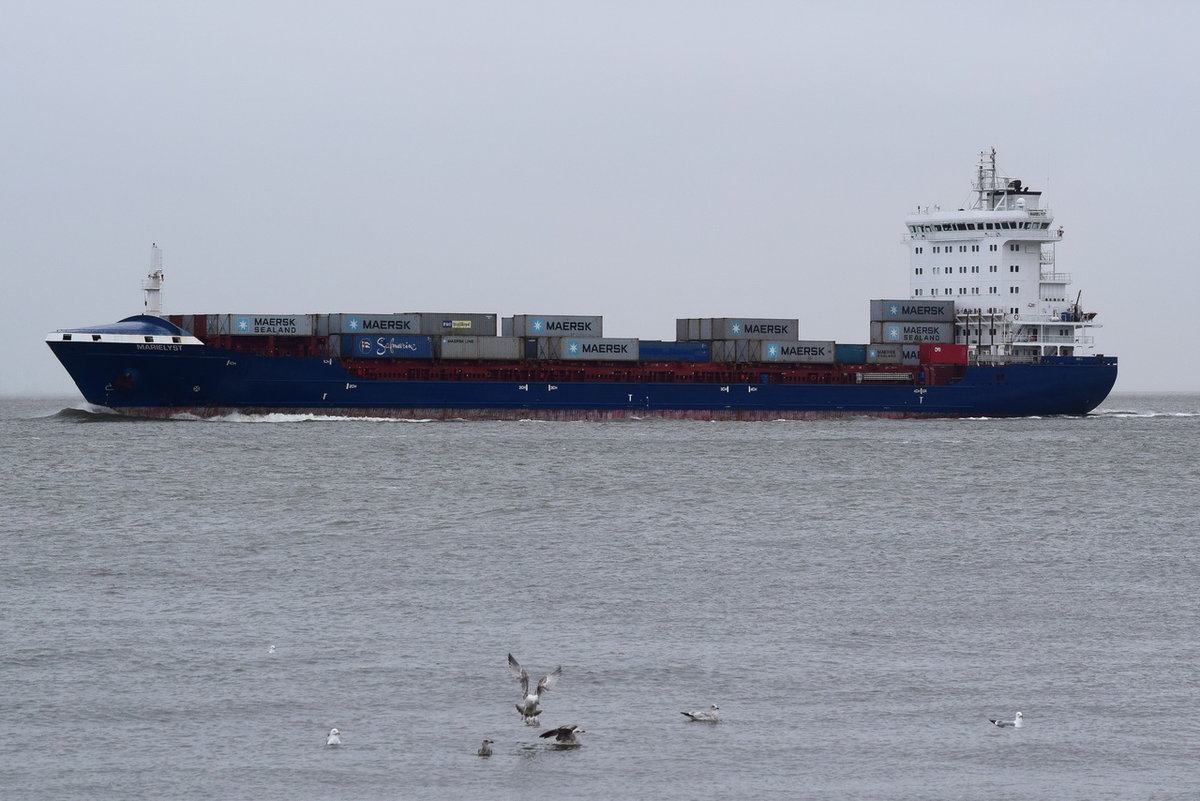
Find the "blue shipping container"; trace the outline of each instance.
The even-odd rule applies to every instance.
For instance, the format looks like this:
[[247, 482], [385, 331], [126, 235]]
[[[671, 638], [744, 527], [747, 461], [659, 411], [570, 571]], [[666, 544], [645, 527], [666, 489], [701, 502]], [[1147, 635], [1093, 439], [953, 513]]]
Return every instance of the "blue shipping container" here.
[[342, 357], [410, 359], [431, 359], [433, 355], [433, 339], [427, 336], [379, 335], [369, 336], [361, 335], [357, 336], [342, 335]]
[[835, 362], [842, 364], [866, 364], [866, 352], [867, 346], [864, 344], [840, 344], [835, 344]]
[[710, 350], [708, 342], [689, 342], [659, 341], [641, 340], [639, 356], [641, 361], [680, 362], [710, 362]]

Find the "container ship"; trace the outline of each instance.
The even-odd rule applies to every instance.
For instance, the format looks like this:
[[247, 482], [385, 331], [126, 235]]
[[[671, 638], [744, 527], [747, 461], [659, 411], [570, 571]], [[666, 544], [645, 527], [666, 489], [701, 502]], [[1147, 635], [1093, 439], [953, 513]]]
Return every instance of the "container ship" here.
[[160, 417], [279, 413], [423, 419], [564, 420], [656, 417], [713, 420], [776, 420], [868, 415], [883, 417], [999, 417], [1088, 414], [1106, 398], [1117, 377], [1117, 358], [1092, 353], [1096, 313], [1083, 311], [1069, 274], [1056, 271], [1054, 250], [1064, 233], [1041, 203], [1041, 193], [999, 173], [994, 150], [980, 154], [970, 207], [951, 211], [919, 207], [905, 219], [909, 255], [909, 298], [870, 300], [864, 341], [801, 340], [799, 320], [739, 316], [677, 319], [673, 341], [606, 337], [601, 316], [568, 314], [516, 314], [504, 318], [491, 313], [162, 314], [162, 251], [154, 246], [142, 313], [110, 324], [51, 332], [45, 339], [90, 404], [125, 416]]

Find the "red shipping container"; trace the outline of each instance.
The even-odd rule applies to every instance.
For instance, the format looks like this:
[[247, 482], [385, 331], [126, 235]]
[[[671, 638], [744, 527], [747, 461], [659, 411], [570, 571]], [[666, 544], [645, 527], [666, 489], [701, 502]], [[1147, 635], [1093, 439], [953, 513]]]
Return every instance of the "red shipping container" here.
[[967, 344], [947, 344], [921, 343], [920, 348], [920, 364], [947, 365], [967, 365]]

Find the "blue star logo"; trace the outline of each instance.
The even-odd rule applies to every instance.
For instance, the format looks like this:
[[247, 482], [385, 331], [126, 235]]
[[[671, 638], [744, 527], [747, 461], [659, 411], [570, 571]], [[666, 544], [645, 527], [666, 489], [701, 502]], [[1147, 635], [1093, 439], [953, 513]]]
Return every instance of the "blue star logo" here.
[[888, 312], [889, 316], [896, 317], [899, 313], [899, 307], [895, 304], [890, 304]]
[[580, 344], [576, 341], [571, 340], [567, 344], [567, 349], [569, 354], [573, 355], [577, 355], [580, 351]]
[[243, 317], [239, 317], [236, 322], [237, 331], [244, 332], [249, 331], [251, 324], [249, 318]]
[[355, 317], [350, 317], [347, 322], [347, 328], [351, 331], [359, 331], [361, 323], [359, 318]]
[[771, 343], [766, 346], [766, 354], [768, 359], [773, 359], [779, 357], [780, 347], [777, 343]]
[[734, 321], [729, 324], [730, 334], [734, 336], [738, 336], [742, 334], [743, 324], [739, 321]]
[[536, 318], [531, 321], [531, 331], [535, 333], [539, 333], [543, 331], [545, 326], [545, 321], [539, 318]]
[[885, 340], [890, 342], [893, 341], [901, 341], [901, 327], [896, 325], [886, 326], [885, 333]]

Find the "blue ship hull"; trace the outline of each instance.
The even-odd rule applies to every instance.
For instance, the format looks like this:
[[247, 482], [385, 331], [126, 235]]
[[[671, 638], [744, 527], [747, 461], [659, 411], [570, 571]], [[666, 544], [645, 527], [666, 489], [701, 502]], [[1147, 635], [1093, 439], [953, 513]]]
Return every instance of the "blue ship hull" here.
[[198, 345], [148, 346], [125, 342], [52, 341], [48, 342], [89, 403], [124, 414], [157, 417], [187, 414], [214, 416], [235, 412], [260, 413], [280, 412], [438, 419], [603, 419], [629, 417], [717, 419], [795, 419], [865, 414], [890, 417], [1083, 415], [1097, 407], [1111, 391], [1118, 373], [1115, 357], [1055, 357], [1036, 363], [965, 367], [960, 379], [948, 384], [798, 384], [750, 383], [566, 382], [363, 380], [348, 372], [337, 359], [261, 356]]

